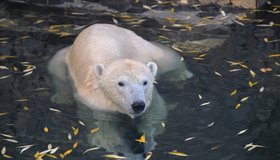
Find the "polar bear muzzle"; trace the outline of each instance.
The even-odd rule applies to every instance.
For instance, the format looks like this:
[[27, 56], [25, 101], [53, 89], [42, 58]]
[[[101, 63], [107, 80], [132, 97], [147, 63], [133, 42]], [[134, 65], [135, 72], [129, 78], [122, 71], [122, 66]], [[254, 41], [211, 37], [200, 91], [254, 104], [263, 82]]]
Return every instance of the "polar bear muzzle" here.
[[139, 102], [134, 102], [131, 106], [134, 112], [137, 114], [142, 113], [140, 112], [144, 111], [145, 107], [145, 103], [141, 101]]

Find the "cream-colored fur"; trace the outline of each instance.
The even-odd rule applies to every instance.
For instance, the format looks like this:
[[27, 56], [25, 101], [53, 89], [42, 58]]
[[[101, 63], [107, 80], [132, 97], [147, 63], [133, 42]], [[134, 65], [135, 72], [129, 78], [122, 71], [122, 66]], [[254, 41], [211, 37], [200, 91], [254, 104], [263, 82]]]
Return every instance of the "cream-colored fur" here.
[[[146, 78], [148, 81], [153, 82], [154, 78], [153, 68], [157, 66], [152, 64], [152, 67], [145, 65], [151, 62], [155, 62], [159, 68], [158, 73], [158, 76], [170, 71], [176, 73], [171, 79], [182, 80], [192, 77], [192, 75], [186, 68], [183, 62], [180, 61], [180, 57], [173, 51], [161, 45], [151, 43], [143, 39], [131, 31], [114, 25], [104, 24], [96, 24], [87, 28], [79, 34], [72, 46], [65, 48], [58, 52], [50, 62], [49, 71], [63, 83], [65, 82], [62, 78], [67, 78], [67, 74], [74, 84], [75, 97], [92, 109], [100, 109], [112, 111], [118, 111], [124, 113], [128, 112], [119, 102], [119, 100], [125, 97], [113, 97], [116, 96], [123, 96], [120, 94], [114, 93], [114, 96], [110, 95], [112, 92], [117, 92], [110, 85], [117, 82], [117, 77], [122, 75], [129, 77], [130, 81], [139, 80], [136, 84], [140, 84], [140, 79]], [[148, 82], [150, 86], [147, 93], [145, 90], [145, 96], [147, 101], [147, 105], [149, 105], [152, 93], [152, 84]], [[97, 75], [99, 71], [103, 73], [99, 79]], [[61, 64], [65, 65], [67, 70], [60, 69], [63, 68]], [[55, 101], [61, 101], [57, 97]], [[105, 90], [110, 87], [110, 91]], [[141, 75], [135, 77], [132, 75]], [[111, 79], [111, 83], [107, 82]]]

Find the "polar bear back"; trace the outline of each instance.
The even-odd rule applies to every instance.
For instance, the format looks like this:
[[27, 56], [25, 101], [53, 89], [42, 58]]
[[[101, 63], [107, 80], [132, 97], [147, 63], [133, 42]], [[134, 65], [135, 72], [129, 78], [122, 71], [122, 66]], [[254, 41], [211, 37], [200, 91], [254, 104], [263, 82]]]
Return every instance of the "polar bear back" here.
[[95, 64], [100, 63], [105, 66], [116, 60], [127, 58], [129, 59], [133, 59], [140, 62], [146, 63], [161, 58], [157, 57], [164, 53], [161, 49], [149, 42], [140, 37], [133, 32], [129, 30], [112, 25], [108, 24], [95, 24], [82, 31], [76, 39], [70, 50], [66, 56], [66, 61], [71, 72], [70, 73], [77, 87], [82, 87], [78, 84], [84, 85], [83, 84], [91, 82], [95, 80], [92, 70], [92, 66]]

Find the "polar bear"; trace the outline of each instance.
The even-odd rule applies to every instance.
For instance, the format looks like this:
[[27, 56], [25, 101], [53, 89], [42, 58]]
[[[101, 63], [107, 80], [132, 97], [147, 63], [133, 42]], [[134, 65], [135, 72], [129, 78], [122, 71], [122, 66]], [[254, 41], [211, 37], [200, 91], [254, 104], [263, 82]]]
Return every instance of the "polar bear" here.
[[[188, 71], [185, 65], [181, 60], [180, 56], [170, 49], [159, 44], [148, 42], [130, 30], [113, 25], [107, 24], [96, 24], [87, 28], [80, 33], [72, 45], [61, 50], [53, 57], [49, 63], [48, 70], [57, 79], [56, 86], [63, 86], [68, 83], [69, 78], [73, 84], [74, 97], [86, 105], [90, 108], [111, 111], [117, 111], [128, 115], [133, 118], [145, 112], [150, 105], [152, 99], [153, 85], [156, 75], [160, 76], [166, 73], [175, 73], [172, 79], [179, 80], [185, 80], [192, 77], [192, 73]], [[64, 94], [59, 88], [53, 99], [57, 102], [67, 101]]]

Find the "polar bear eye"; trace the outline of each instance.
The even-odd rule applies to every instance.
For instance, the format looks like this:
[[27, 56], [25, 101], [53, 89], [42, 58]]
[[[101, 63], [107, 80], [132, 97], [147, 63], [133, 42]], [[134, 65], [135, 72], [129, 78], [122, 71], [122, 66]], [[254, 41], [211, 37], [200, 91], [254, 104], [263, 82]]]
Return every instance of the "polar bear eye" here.
[[147, 81], [144, 81], [143, 84], [144, 86], [147, 85]]
[[124, 86], [124, 83], [122, 82], [118, 82], [118, 85], [122, 87]]

